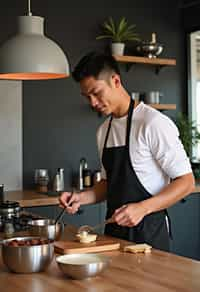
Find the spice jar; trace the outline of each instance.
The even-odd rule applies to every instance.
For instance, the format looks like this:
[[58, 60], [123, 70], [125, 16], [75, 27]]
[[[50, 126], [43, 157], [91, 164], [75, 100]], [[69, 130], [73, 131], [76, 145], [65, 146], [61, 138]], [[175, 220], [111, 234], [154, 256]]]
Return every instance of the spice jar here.
[[92, 173], [90, 169], [85, 169], [83, 173], [83, 183], [84, 187], [91, 187], [92, 185]]

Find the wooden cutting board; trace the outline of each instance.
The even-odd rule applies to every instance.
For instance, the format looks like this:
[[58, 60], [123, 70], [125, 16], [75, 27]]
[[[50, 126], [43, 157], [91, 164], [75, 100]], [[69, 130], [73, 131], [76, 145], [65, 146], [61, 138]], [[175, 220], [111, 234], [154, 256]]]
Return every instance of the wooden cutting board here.
[[120, 248], [120, 243], [112, 239], [109, 239], [109, 237], [103, 236], [98, 236], [96, 242], [90, 243], [81, 243], [76, 240], [57, 241], [54, 243], [55, 251], [55, 252], [63, 254], [82, 253], [87, 253], [100, 252], [107, 251], [116, 250]]

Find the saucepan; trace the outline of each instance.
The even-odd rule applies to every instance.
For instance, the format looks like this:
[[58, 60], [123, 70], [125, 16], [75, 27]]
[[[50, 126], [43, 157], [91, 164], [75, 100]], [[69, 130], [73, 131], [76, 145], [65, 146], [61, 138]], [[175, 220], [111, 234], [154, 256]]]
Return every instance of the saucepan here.
[[35, 219], [28, 221], [29, 231], [30, 235], [34, 236], [38, 236], [50, 239], [51, 240], [59, 240], [64, 230], [64, 224], [61, 220], [61, 222], [57, 222], [56, 220], [52, 219]]

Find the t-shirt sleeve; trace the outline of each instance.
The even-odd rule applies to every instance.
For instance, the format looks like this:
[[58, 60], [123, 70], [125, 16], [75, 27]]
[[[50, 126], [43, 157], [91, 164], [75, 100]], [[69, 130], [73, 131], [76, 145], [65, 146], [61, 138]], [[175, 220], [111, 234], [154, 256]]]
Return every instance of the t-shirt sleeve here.
[[150, 125], [146, 127], [146, 136], [153, 156], [159, 165], [163, 170], [171, 179], [175, 179], [175, 178], [183, 175], [192, 172], [190, 162], [185, 151], [182, 143], [179, 137], [179, 132], [176, 126], [173, 121], [166, 116], [160, 115], [159, 117], [155, 117], [150, 123]]
[[96, 137], [97, 141], [97, 146], [100, 160], [101, 170], [101, 177], [102, 179], [106, 179], [107, 178], [105, 169], [102, 162], [103, 147], [104, 147], [105, 134], [103, 130], [104, 126], [104, 124], [102, 125], [98, 128]]

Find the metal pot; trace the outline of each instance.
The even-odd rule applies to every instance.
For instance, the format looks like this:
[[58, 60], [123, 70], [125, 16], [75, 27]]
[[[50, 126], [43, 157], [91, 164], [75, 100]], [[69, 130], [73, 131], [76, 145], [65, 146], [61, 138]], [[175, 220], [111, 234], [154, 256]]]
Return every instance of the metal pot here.
[[148, 104], [156, 104], [160, 103], [160, 99], [164, 96], [163, 95], [161, 92], [157, 91], [150, 91], [145, 97], [145, 102]]
[[18, 202], [6, 201], [1, 203], [0, 204], [0, 216], [1, 216], [7, 219], [11, 219], [14, 215], [14, 217], [19, 217], [20, 209], [21, 209], [19, 204]]
[[64, 230], [64, 224], [63, 222], [59, 222], [55, 224], [55, 220], [51, 219], [38, 219], [34, 220], [28, 221], [29, 231], [32, 236], [38, 236], [47, 238], [51, 240], [58, 240], [61, 236]]
[[3, 261], [10, 271], [18, 273], [28, 273], [39, 272], [44, 270], [48, 267], [51, 262], [53, 258], [54, 252], [54, 246], [52, 241], [46, 244], [35, 245], [29, 246], [12, 246], [8, 245], [9, 241], [18, 240], [42, 239], [38, 237], [16, 237], [14, 238], [6, 239], [1, 242], [2, 246], [2, 255]]

